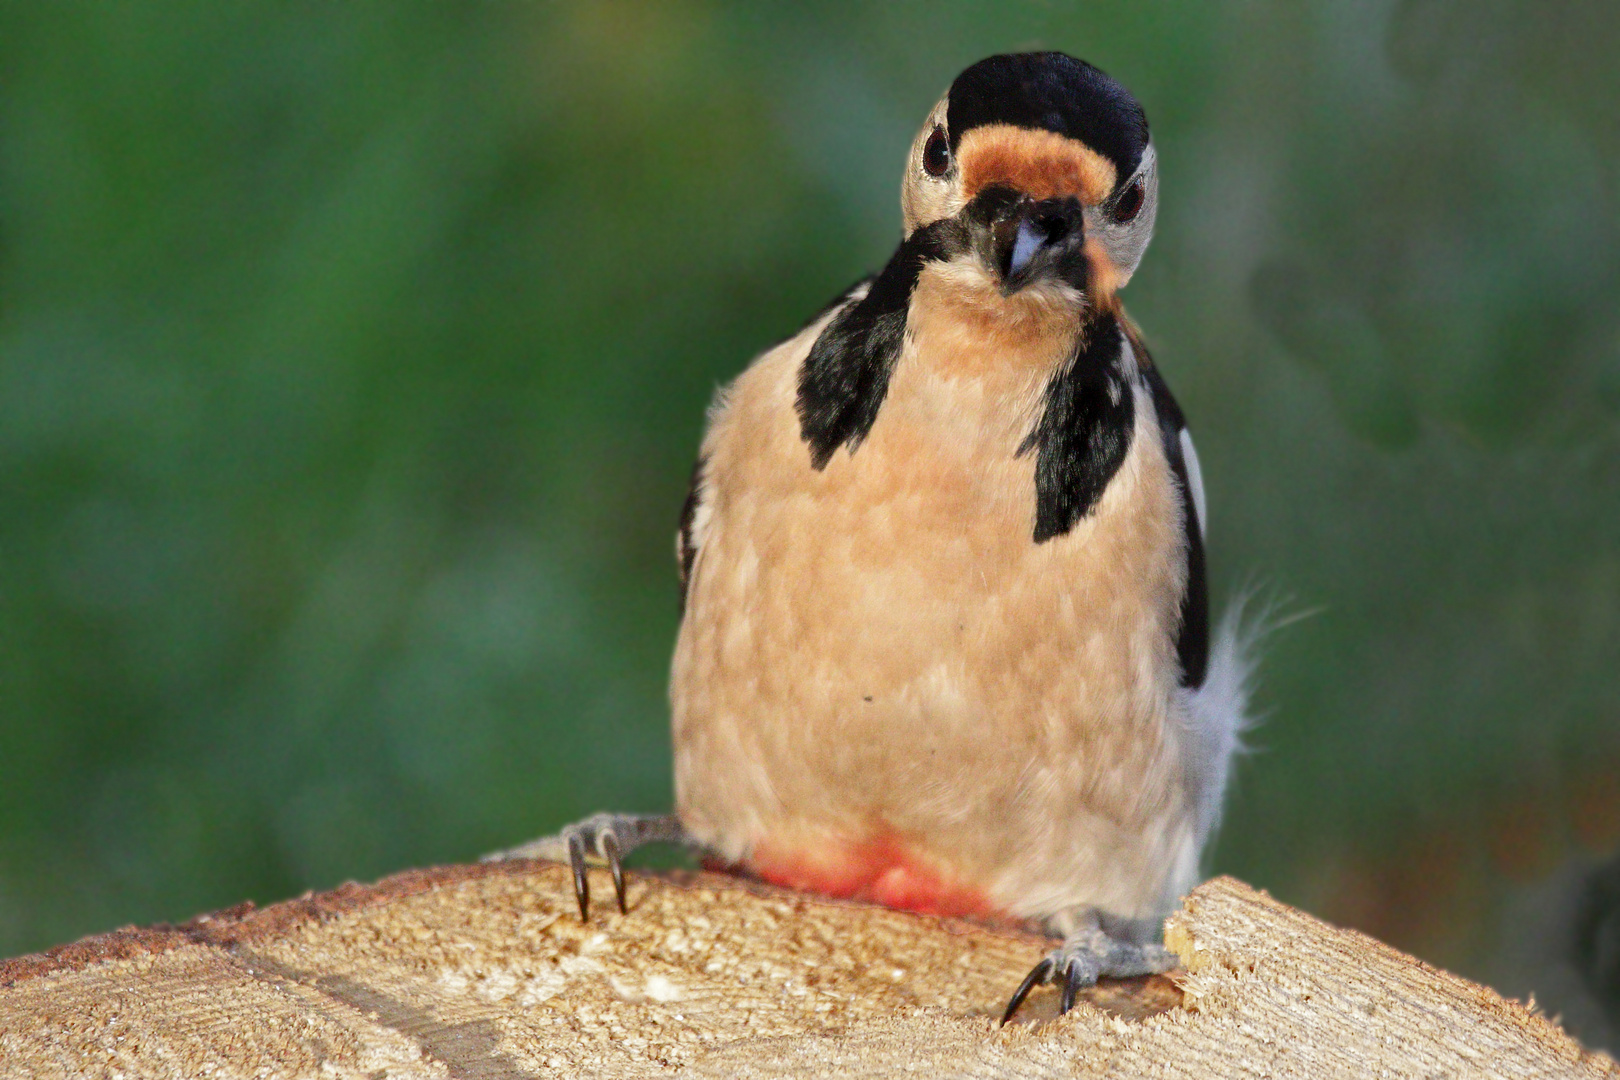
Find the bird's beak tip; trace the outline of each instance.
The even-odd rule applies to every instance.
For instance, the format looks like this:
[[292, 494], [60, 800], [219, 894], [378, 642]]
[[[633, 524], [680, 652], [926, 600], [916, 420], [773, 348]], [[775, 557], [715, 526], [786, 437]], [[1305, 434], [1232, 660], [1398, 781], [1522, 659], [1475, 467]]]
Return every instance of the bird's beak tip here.
[[1052, 198], [1038, 201], [1025, 194], [1005, 190], [997, 192], [979, 208], [978, 242], [983, 257], [999, 276], [1002, 295], [1009, 296], [1028, 286], [1037, 278], [1065, 271], [1083, 234], [1078, 205], [1073, 200]]
[[1007, 278], [1011, 280], [1021, 274], [1028, 266], [1035, 255], [1046, 241], [1046, 235], [1027, 217], [1019, 222], [1008, 265]]

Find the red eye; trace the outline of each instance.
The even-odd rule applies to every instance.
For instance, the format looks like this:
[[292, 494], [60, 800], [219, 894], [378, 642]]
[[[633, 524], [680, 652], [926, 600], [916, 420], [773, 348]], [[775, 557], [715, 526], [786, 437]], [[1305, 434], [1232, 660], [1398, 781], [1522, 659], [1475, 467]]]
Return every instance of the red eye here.
[[1131, 222], [1138, 215], [1144, 201], [1143, 187], [1141, 181], [1135, 181], [1117, 197], [1112, 213], [1113, 220], [1117, 223], [1124, 224]]
[[942, 177], [950, 168], [950, 152], [946, 133], [942, 127], [936, 126], [925, 144], [922, 161], [925, 171], [932, 177]]

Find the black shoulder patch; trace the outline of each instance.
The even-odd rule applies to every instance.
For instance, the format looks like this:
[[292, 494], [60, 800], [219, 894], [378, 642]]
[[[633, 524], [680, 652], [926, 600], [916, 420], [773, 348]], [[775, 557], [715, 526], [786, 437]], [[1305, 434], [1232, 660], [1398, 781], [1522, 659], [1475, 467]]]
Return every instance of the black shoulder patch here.
[[1184, 416], [1158, 369], [1148, 359], [1140, 344], [1134, 344], [1158, 417], [1165, 454], [1181, 488], [1187, 563], [1187, 583], [1182, 602], [1177, 644], [1183, 686], [1193, 688], [1201, 687], [1206, 677], [1209, 657], [1209, 598], [1203, 537], [1181, 441], [1181, 434], [1186, 428]]
[[898, 248], [862, 299], [845, 307], [829, 323], [813, 345], [800, 370], [796, 406], [803, 440], [809, 445], [813, 467], [823, 469], [840, 445], [854, 451], [870, 431], [887, 391], [889, 380], [903, 341], [911, 295], [926, 261], [945, 257], [960, 226], [947, 219], [916, 230]]
[[974, 127], [1002, 123], [1024, 128], [1049, 130], [1080, 141], [1113, 161], [1121, 184], [1136, 171], [1150, 137], [1144, 110], [1128, 90], [1096, 67], [1057, 51], [995, 55], [973, 65], [959, 75], [948, 92], [947, 125], [952, 151], [956, 149], [963, 134]]
[[684, 501], [680, 515], [678, 537], [678, 567], [680, 590], [680, 607], [683, 613], [697, 551], [693, 535], [693, 526], [702, 495], [706, 457], [700, 455], [693, 466], [687, 495]]
[[1035, 428], [1019, 448], [1019, 454], [1037, 450], [1035, 473], [1036, 519], [1033, 537], [1036, 544], [1065, 534], [1091, 511], [1128, 454], [1134, 422], [1133, 388], [1122, 369], [1122, 340], [1117, 319], [1108, 313], [1091, 324], [1070, 360], [1054, 375], [1046, 389], [1043, 413]]

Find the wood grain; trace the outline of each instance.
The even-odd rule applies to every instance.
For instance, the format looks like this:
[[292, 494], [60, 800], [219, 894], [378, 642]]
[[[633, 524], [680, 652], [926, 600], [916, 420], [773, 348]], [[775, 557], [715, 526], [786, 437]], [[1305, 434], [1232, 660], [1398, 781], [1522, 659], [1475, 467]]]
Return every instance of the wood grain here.
[[[1054, 1019], [1055, 993], [1037, 992], [1018, 1023], [1001, 1030], [994, 1021], [1007, 994], [1049, 943], [1015, 931], [817, 899], [713, 874], [636, 875], [628, 916], [604, 909], [586, 926], [577, 917], [566, 870], [550, 862], [520, 862], [418, 871], [258, 910], [247, 904], [179, 926], [126, 930], [0, 964], [0, 1076], [250, 1077], [861, 1077], [1620, 1076], [1609, 1057], [1586, 1051], [1549, 1021], [1489, 991], [1352, 932], [1334, 928], [1225, 877], [1200, 886], [1170, 923], [1167, 938], [1188, 968], [1174, 976], [1103, 985], [1069, 1016]], [[592, 892], [612, 895], [604, 873]]]

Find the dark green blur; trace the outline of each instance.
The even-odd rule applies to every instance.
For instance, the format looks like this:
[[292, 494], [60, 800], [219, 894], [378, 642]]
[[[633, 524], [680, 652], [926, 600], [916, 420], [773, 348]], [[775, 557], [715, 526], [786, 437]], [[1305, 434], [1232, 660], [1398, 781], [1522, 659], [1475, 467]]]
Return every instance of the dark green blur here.
[[[672, 533], [710, 392], [893, 248], [900, 167], [914, 128], [959, 68], [991, 52], [1050, 46], [1093, 60], [1131, 87], [1147, 108], [1163, 166], [1159, 234], [1126, 298], [1193, 423], [1209, 491], [1215, 596], [1254, 586], [1303, 617], [1269, 639], [1260, 706], [1212, 866], [1518, 993], [1581, 980], [1579, 958], [1548, 974], [1588, 870], [1620, 842], [1620, 6], [1595, 2], [957, 4], [64, 3], [0, 5], [0, 956], [85, 934], [477, 855], [602, 808], [659, 810], [670, 803], [664, 683], [676, 618]], [[1564, 1012], [1594, 1042], [1606, 1033], [1601, 996]]]

